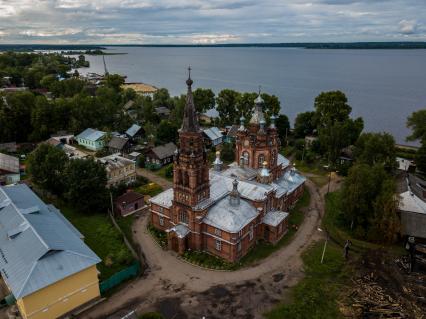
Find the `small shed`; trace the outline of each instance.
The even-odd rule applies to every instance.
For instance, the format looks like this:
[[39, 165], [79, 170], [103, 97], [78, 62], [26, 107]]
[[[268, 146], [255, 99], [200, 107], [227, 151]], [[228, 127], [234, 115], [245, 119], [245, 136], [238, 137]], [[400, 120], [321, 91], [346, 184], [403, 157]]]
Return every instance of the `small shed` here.
[[124, 217], [135, 213], [142, 210], [144, 207], [144, 197], [142, 194], [134, 192], [135, 191], [129, 191], [124, 194], [116, 198], [115, 203], [116, 214], [118, 214]]

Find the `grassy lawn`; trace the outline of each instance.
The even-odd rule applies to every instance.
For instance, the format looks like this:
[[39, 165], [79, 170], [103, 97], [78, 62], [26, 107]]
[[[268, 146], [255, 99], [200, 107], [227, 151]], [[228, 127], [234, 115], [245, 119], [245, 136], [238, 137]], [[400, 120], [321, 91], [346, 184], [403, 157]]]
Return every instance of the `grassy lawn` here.
[[290, 213], [288, 223], [289, 228], [287, 233], [274, 245], [270, 243], [263, 241], [259, 242], [249, 253], [240, 260], [239, 265], [240, 267], [249, 265], [257, 261], [265, 258], [289, 243], [291, 239], [297, 231], [298, 227], [302, 224], [305, 215], [302, 211], [302, 208], [307, 207], [310, 201], [310, 193], [306, 188], [303, 195], [297, 203], [293, 210]]
[[163, 190], [163, 188], [159, 185], [153, 182], [150, 182], [146, 184], [138, 187], [133, 190], [135, 191], [145, 195], [154, 196], [162, 192]]
[[152, 171], [157, 175], [167, 180], [172, 182], [173, 181], [173, 177], [171, 176], [166, 176], [166, 173], [167, 169], [171, 169], [169, 168], [173, 166], [173, 163], [171, 163], [169, 164], [164, 166], [157, 170]]
[[268, 319], [297, 318], [299, 319], [318, 318], [342, 318], [339, 308], [339, 298], [346, 288], [352, 273], [350, 267], [345, 264], [342, 254], [342, 249], [329, 241], [327, 247], [323, 264], [321, 264], [321, 257], [324, 245], [323, 241], [317, 243], [306, 251], [302, 257], [304, 262], [305, 276], [292, 290], [291, 297], [289, 302], [282, 303], [277, 306], [264, 315]]
[[162, 248], [166, 248], [168, 243], [167, 242], [167, 236], [166, 232], [156, 229], [155, 227], [150, 224], [147, 227], [148, 231], [150, 232], [153, 237]]
[[121, 235], [117, 229], [113, 226], [111, 221], [107, 214], [83, 214], [76, 211], [72, 208], [64, 205], [59, 205], [56, 202], [55, 205], [63, 214], [85, 237], [84, 242], [101, 258], [102, 262], [98, 265], [98, 269], [101, 273], [100, 278], [101, 281], [107, 278], [130, 265], [133, 260], [133, 258], [130, 252], [126, 246]]
[[304, 161], [296, 160], [295, 163], [296, 168], [300, 171], [305, 173], [309, 173], [322, 176], [327, 176], [328, 172], [322, 165], [322, 163], [318, 162], [317, 162], [313, 164], [308, 164]]

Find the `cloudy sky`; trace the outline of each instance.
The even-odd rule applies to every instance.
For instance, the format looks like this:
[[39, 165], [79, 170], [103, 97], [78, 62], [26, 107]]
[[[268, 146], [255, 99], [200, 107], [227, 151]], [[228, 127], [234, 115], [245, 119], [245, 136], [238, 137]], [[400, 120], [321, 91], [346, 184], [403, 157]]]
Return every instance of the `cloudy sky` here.
[[357, 41], [426, 41], [426, 0], [313, 0], [309, 1], [295, 0], [121, 0], [0, 0], [0, 43], [86, 43], [115, 44], [126, 43], [133, 44], [196, 43], [284, 42]]

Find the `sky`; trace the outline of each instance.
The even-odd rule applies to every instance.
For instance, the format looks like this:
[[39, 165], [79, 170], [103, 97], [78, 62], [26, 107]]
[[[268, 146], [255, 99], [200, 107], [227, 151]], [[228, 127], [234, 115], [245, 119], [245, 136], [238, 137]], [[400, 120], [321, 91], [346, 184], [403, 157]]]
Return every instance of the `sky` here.
[[89, 0], [0, 0], [0, 43], [91, 44], [204, 44], [229, 43], [320, 42], [387, 41], [426, 41], [426, 0], [315, 0], [307, 1], [297, 0], [291, 1], [279, 0]]

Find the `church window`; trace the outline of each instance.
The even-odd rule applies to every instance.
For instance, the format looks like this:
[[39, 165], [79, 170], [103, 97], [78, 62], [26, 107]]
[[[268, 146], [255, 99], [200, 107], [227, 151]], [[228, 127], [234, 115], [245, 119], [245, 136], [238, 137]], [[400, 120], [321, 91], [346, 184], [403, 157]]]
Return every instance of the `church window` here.
[[276, 152], [274, 149], [271, 154], [271, 163], [274, 164], [276, 163], [276, 156], [277, 158]]
[[182, 212], [181, 210], [179, 216], [180, 222], [181, 222], [185, 224], [188, 224], [188, 216], [187, 212], [182, 210]]
[[159, 218], [159, 224], [162, 226], [164, 226], [164, 219], [161, 215]]
[[244, 165], [249, 165], [249, 153], [246, 151], [245, 150], [242, 154], [243, 160]]
[[218, 239], [217, 239], [215, 244], [216, 250], [221, 251], [222, 247], [222, 241]]
[[253, 239], [254, 235], [253, 225], [250, 226], [249, 239], [251, 241]]
[[216, 228], [215, 231], [215, 235], [219, 236], [220, 238], [221, 234], [221, 230]]
[[261, 153], [258, 157], [258, 166], [260, 169], [263, 165], [264, 160], [265, 162], [265, 156], [262, 154]]
[[241, 237], [243, 233], [243, 230], [241, 229], [238, 234], [239, 234], [239, 237]]
[[242, 248], [242, 243], [240, 242], [242, 241], [238, 242], [237, 247], [237, 251], [240, 252]]

